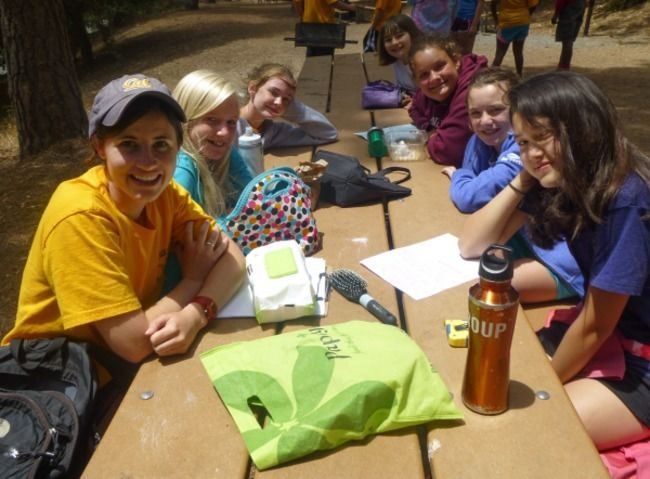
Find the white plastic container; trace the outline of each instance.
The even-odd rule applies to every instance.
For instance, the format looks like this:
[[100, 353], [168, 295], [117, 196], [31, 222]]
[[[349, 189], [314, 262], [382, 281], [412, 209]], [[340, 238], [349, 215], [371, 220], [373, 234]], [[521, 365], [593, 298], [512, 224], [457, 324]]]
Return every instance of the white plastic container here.
[[261, 136], [253, 131], [252, 127], [246, 127], [245, 133], [239, 137], [238, 141], [239, 145], [239, 150], [242, 156], [256, 175], [264, 171], [263, 156], [263, 146]]
[[389, 132], [386, 137], [386, 141], [388, 148], [390, 158], [394, 161], [413, 161], [424, 160], [429, 157], [426, 147], [428, 136], [426, 132], [417, 130], [411, 130], [409, 131], [401, 131]]

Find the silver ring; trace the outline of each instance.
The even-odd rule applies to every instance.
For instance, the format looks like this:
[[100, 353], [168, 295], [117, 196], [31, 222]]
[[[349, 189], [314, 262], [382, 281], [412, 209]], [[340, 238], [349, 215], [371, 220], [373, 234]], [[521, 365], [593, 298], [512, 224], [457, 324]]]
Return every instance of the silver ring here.
[[209, 242], [204, 243], [209, 246], [213, 246], [214, 244], [215, 243], [211, 242], [207, 241]]

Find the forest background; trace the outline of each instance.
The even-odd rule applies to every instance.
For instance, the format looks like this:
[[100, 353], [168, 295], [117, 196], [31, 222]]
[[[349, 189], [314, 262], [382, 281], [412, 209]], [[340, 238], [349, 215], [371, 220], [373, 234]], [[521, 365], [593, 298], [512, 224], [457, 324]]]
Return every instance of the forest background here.
[[[88, 110], [96, 93], [105, 83], [123, 74], [140, 72], [159, 78], [171, 88], [187, 73], [198, 68], [213, 68], [243, 87], [246, 73], [261, 62], [272, 61], [287, 64], [298, 76], [304, 61], [304, 48], [297, 48], [283, 38], [292, 36], [296, 19], [288, 1], [266, 2], [216, 0], [201, 2], [197, 0], [142, 0], [135, 2], [120, 0], [64, 0], [64, 4], [84, 4], [84, 9], [67, 9], [68, 30], [72, 16], [80, 14], [89, 36], [92, 58], [79, 42], [74, 42], [75, 60], [74, 66], [83, 108]], [[0, 337], [13, 325], [22, 271], [36, 226], [51, 194], [60, 181], [76, 176], [87, 168], [83, 161], [89, 154], [87, 143], [81, 136], [57, 143], [36, 155], [21, 155], [14, 108], [2, 76], [0, 76]], [[647, 81], [650, 76], [650, 2], [635, 0], [596, 0], [588, 37], [581, 35], [575, 44], [573, 68], [595, 80], [610, 96], [616, 105], [628, 135], [646, 154], [650, 154], [650, 98]], [[559, 44], [553, 40], [554, 27], [550, 23], [553, 8], [551, 0], [543, 0], [533, 16], [530, 35], [526, 41], [524, 77], [555, 68], [559, 55]], [[482, 31], [477, 38], [475, 53], [494, 56], [495, 34], [489, 27], [489, 18], [485, 17], [488, 31]], [[347, 39], [360, 41], [368, 28], [368, 22], [356, 23], [348, 24]], [[337, 55], [361, 52], [359, 43], [336, 51]], [[512, 55], [509, 51], [503, 65], [513, 67]], [[386, 68], [385, 79], [392, 79], [392, 73]], [[17, 0], [0, 0], [0, 12], [3, 4]]]

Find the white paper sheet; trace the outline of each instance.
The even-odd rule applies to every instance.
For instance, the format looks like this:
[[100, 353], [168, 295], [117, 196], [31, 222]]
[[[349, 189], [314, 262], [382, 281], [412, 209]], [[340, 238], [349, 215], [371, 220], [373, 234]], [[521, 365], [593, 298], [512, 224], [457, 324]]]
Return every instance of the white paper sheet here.
[[361, 264], [415, 300], [419, 300], [430, 296], [478, 277], [478, 260], [466, 260], [461, 257], [457, 245], [458, 239], [449, 233], [434, 238], [408, 246], [396, 249], [362, 260]]
[[[311, 257], [305, 259], [306, 266], [311, 278], [313, 288], [316, 293], [317, 301], [315, 316], [327, 316], [327, 290], [328, 288], [326, 270], [326, 263], [324, 259]], [[247, 274], [244, 282], [236, 294], [231, 299], [218, 313], [218, 318], [228, 318], [251, 317], [255, 316], [252, 291]]]

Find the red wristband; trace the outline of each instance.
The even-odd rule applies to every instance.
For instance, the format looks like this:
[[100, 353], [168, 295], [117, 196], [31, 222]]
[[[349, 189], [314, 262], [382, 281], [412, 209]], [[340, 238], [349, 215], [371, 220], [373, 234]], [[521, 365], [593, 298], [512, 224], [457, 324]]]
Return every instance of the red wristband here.
[[216, 305], [214, 301], [210, 298], [206, 296], [200, 296], [200, 295], [193, 298], [190, 302], [193, 303], [198, 304], [206, 317], [208, 322], [210, 322], [216, 319], [218, 310]]

